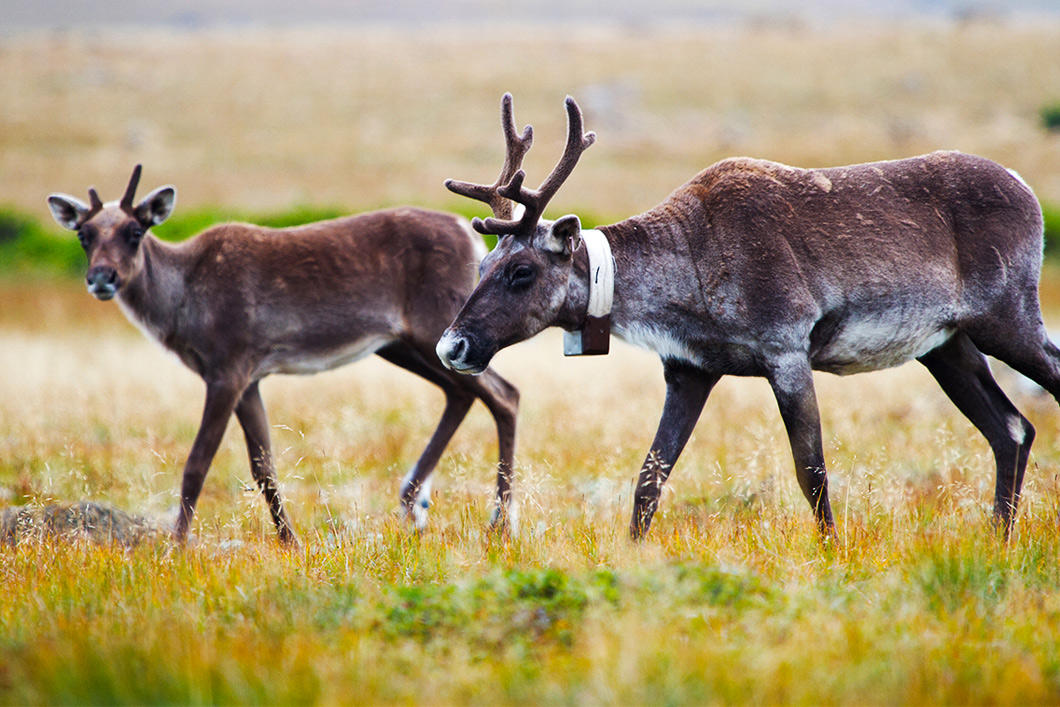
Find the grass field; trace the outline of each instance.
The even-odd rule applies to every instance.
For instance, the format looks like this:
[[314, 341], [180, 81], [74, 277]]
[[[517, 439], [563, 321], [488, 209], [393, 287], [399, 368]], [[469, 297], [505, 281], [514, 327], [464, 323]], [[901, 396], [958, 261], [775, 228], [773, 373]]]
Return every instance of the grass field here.
[[[549, 333], [499, 354], [494, 365], [522, 390], [516, 478], [520, 531], [508, 539], [486, 532], [497, 447], [491, 417], [476, 404], [437, 468], [429, 528], [416, 535], [397, 512], [398, 487], [441, 415], [442, 396], [429, 385], [375, 359], [313, 378], [273, 378], [263, 384], [279, 474], [304, 549], [283, 553], [251, 480], [240, 432], [233, 422], [205, 484], [189, 548], [153, 540], [133, 548], [33, 539], [0, 548], [0, 704], [53, 703], [754, 704], [1060, 703], [1060, 414], [1055, 403], [1002, 380], [1038, 431], [1014, 536], [1005, 544], [992, 530], [993, 459], [985, 442], [918, 365], [849, 378], [817, 377], [838, 542], [822, 547], [798, 487], [777, 407], [764, 381], [727, 379], [718, 385], [668, 485], [648, 539], [634, 546], [627, 538], [633, 480], [654, 433], [664, 397], [660, 363], [653, 356], [620, 344], [605, 358], [563, 359], [558, 335]], [[576, 27], [263, 30], [169, 33], [153, 30], [36, 33], [0, 36], [0, 205], [48, 220], [43, 197], [52, 190], [117, 198], [135, 161], [145, 163], [143, 189], [174, 182], [182, 214], [279, 212], [297, 205], [354, 210], [398, 203], [457, 206], [440, 184], [448, 176], [490, 181], [500, 166], [499, 96], [514, 91], [517, 121], [536, 125], [529, 182], [544, 174], [560, 152], [564, 94], [575, 94], [599, 138], [554, 204], [604, 222], [650, 207], [701, 168], [726, 155], [747, 154], [810, 166], [897, 157], [945, 147], [983, 154], [1018, 170], [1045, 201], [1060, 203], [1060, 140], [1038, 124], [1040, 106], [1060, 99], [1060, 25], [1050, 22], [838, 26], [818, 31], [776, 24], [661, 29]], [[96, 500], [170, 524], [175, 514], [180, 471], [199, 422], [204, 385], [75, 280], [0, 267], [0, 507]], [[1060, 327], [1060, 271], [1051, 265], [1041, 291], [1048, 324]]]
[[[180, 552], [162, 540], [131, 548], [32, 540], [0, 550], [0, 702], [175, 702], [680, 703], [709, 701], [839, 703], [951, 702], [1039, 703], [1060, 700], [1060, 527], [1060, 417], [1053, 402], [1028, 394], [1018, 400], [1039, 431], [1014, 538], [1006, 545], [991, 530], [992, 458], [984, 442], [917, 365], [876, 374], [818, 380], [840, 542], [822, 549], [795, 481], [781, 421], [762, 381], [727, 379], [716, 390], [664, 494], [663, 506], [647, 542], [633, 546], [626, 537], [632, 479], [650, 441], [662, 402], [661, 366], [651, 356], [620, 344], [608, 358], [561, 360], [559, 338], [548, 334], [500, 354], [495, 365], [523, 390], [517, 476], [521, 532], [507, 540], [486, 533], [495, 444], [488, 414], [476, 405], [438, 468], [429, 531], [416, 536], [396, 513], [397, 486], [440, 415], [441, 396], [425, 383], [374, 359], [313, 378], [270, 378], [264, 386], [281, 478], [305, 550], [287, 555], [276, 546], [263, 502], [252, 487], [240, 436], [233, 425], [207, 479], [191, 547]], [[90, 299], [75, 283], [4, 283], [0, 340], [0, 492], [11, 505], [94, 499], [170, 523], [182, 464], [198, 422], [202, 383], [122, 320], [117, 308]], [[1057, 295], [1055, 273], [1043, 296]]]
[[563, 95], [578, 97], [599, 139], [552, 205], [557, 212], [578, 207], [587, 218], [616, 219], [649, 208], [705, 166], [740, 153], [808, 167], [908, 156], [937, 149], [959, 149], [993, 158], [1020, 172], [1046, 202], [1060, 202], [1060, 140], [1040, 126], [1039, 109], [1060, 100], [1060, 22], [846, 25], [815, 31], [767, 24], [663, 29], [575, 25], [216, 31], [179, 33], [145, 30], [37, 33], [0, 38], [0, 201], [45, 216], [43, 195], [54, 190], [82, 195], [94, 183], [106, 199], [119, 194], [135, 161], [145, 164], [144, 187], [171, 182], [179, 187], [179, 208], [222, 205], [258, 211], [305, 203], [360, 209], [398, 203], [445, 206], [459, 201], [441, 187], [445, 177], [490, 181], [499, 170], [502, 148], [497, 110], [502, 92], [513, 91], [517, 121], [536, 126], [535, 147], [525, 159], [531, 183], [542, 178], [558, 156], [564, 136]]

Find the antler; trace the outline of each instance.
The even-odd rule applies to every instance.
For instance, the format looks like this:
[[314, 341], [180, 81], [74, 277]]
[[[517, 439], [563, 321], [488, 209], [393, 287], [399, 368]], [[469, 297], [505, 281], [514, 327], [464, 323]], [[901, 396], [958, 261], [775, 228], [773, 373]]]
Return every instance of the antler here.
[[95, 188], [90, 188], [88, 191], [90, 199], [90, 209], [93, 214], [97, 212], [103, 208], [103, 204]]
[[574, 99], [568, 95], [565, 101], [568, 116], [568, 137], [562, 156], [554, 169], [537, 190], [531, 190], [524, 187], [525, 172], [520, 169], [513, 175], [508, 183], [496, 190], [498, 194], [523, 205], [526, 209], [520, 219], [506, 220], [498, 218], [474, 219], [471, 224], [481, 233], [501, 236], [510, 234], [531, 232], [543, 214], [546, 206], [572, 172], [583, 152], [595, 142], [595, 132], [583, 133], [582, 113]]
[[512, 202], [499, 194], [499, 188], [509, 183], [521, 166], [522, 160], [532, 143], [533, 134], [531, 125], [526, 125], [521, 136], [517, 134], [512, 105], [512, 95], [506, 92], [501, 99], [501, 121], [506, 143], [506, 157], [501, 173], [493, 185], [484, 185], [450, 179], [444, 183], [447, 188], [457, 194], [488, 203], [495, 217], [502, 219], [510, 219], [513, 212]]
[[129, 182], [125, 192], [120, 202], [120, 208], [125, 211], [131, 213], [133, 206], [133, 201], [137, 187], [139, 182], [142, 169], [142, 165], [137, 164], [134, 168]]

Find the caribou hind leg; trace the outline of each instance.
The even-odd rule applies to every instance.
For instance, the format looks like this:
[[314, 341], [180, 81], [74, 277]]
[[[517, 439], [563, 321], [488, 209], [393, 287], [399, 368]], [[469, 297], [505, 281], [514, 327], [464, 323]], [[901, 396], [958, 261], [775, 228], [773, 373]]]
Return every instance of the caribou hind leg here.
[[408, 343], [398, 342], [387, 346], [377, 352], [380, 357], [433, 383], [441, 388], [446, 398], [446, 404], [441, 418], [427, 445], [403, 481], [400, 493], [401, 505], [412, 518], [417, 529], [421, 529], [426, 525], [427, 511], [430, 504], [430, 477], [445, 448], [472, 405], [474, 398], [452, 384], [448, 377], [434, 367]]
[[918, 359], [930, 372], [957, 407], [986, 438], [994, 454], [996, 463], [996, 481], [994, 515], [996, 521], [1008, 536], [1018, 503], [1029, 452], [1035, 435], [1034, 428], [1005, 395], [994, 379], [985, 357], [975, 346], [966, 334], [958, 333], [947, 342]]
[[267, 416], [260, 393], [258, 382], [256, 381], [249, 385], [240, 398], [235, 409], [236, 416], [243, 430], [253, 478], [261, 490], [269, 508], [281, 542], [286, 545], [297, 546], [298, 541], [284, 506], [271, 454], [271, 447]]
[[476, 398], [482, 399], [497, 423], [499, 452], [497, 493], [498, 510], [494, 512], [493, 522], [500, 518], [507, 522], [511, 494], [510, 479], [514, 453], [516, 417], [518, 405], [518, 390], [489, 368], [479, 377], [470, 377], [452, 373], [444, 368], [433, 352], [433, 346], [425, 346], [431, 355], [425, 354], [408, 342], [396, 342], [376, 352], [384, 359], [433, 383], [441, 388], [446, 397], [446, 406], [439, 424], [421, 455], [404, 480], [400, 494], [402, 507], [413, 517], [417, 529], [425, 527], [430, 498], [430, 478], [445, 448]]

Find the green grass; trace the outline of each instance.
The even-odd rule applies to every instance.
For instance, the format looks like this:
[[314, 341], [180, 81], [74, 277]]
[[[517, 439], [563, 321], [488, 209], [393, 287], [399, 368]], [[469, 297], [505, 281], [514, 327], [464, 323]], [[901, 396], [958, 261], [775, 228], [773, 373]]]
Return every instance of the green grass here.
[[[772, 538], [765, 543], [747, 543], [727, 564], [718, 562], [718, 543], [689, 527], [679, 552], [674, 538], [658, 538], [645, 548], [625, 547], [618, 568], [598, 568], [577, 555], [526, 563], [530, 540], [465, 542], [431, 533], [419, 538], [393, 522], [374, 541], [351, 537], [331, 550], [312, 543], [304, 553], [284, 554], [265, 541], [226, 551], [211, 546], [179, 551], [163, 546], [122, 549], [29, 543], [4, 550], [0, 690], [1, 703], [183, 704], [384, 702], [583, 703], [821, 702], [1048, 703], [1060, 699], [1060, 615], [1055, 528], [1032, 524], [1009, 547], [986, 534], [971, 532], [941, 541], [924, 526], [924, 537], [890, 537], [873, 549], [823, 551], [797, 526], [767, 529], [760, 520], [746, 529]], [[475, 563], [469, 569], [446, 563], [434, 577], [405, 577], [411, 559], [450, 555], [454, 544], [464, 546]]]
[[[0, 274], [77, 274], [84, 268], [84, 256], [74, 234], [59, 227], [50, 221], [44, 223], [32, 216], [9, 207], [0, 209]], [[258, 214], [250, 214], [231, 209], [212, 207], [195, 209], [187, 212], [178, 211], [166, 222], [152, 229], [153, 233], [164, 240], [175, 241], [185, 240], [210, 226], [228, 221], [247, 221], [271, 227], [283, 227], [342, 216], [346, 212], [338, 208], [298, 205], [285, 210]]]

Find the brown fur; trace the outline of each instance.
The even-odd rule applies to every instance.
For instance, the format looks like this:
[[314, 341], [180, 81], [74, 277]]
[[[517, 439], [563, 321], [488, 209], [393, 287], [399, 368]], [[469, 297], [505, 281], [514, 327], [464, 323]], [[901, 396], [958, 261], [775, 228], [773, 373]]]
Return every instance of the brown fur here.
[[[638, 479], [630, 533], [638, 538], [648, 530], [663, 485], [692, 431], [710, 391], [722, 375], [763, 376], [771, 383], [790, 439], [798, 479], [822, 531], [832, 531], [818, 409], [811, 371], [845, 374], [893, 366], [915, 358], [927, 367], [954, 402], [990, 442], [996, 461], [995, 517], [1007, 533], [1015, 512], [1034, 430], [995, 383], [983, 354], [996, 356], [1039, 383], [1060, 400], [1060, 352], [1047, 338], [1039, 310], [1037, 288], [1042, 259], [1042, 215], [1031, 189], [1014, 174], [988, 159], [954, 152], [938, 152], [908, 159], [822, 169], [801, 169], [752, 158], [727, 159], [705, 169], [651, 210], [601, 229], [616, 261], [612, 322], [616, 335], [660, 354], [668, 392], [662, 418]], [[564, 216], [553, 223], [536, 218], [496, 232], [509, 233], [483, 262], [480, 282], [437, 346], [440, 357], [456, 371], [482, 371], [496, 351], [554, 325], [576, 330], [584, 320], [588, 295], [586, 259], [577, 216]]]
[[126, 315], [204, 379], [207, 387], [203, 420], [184, 469], [176, 537], [185, 539], [203, 481], [233, 411], [244, 429], [253, 474], [265, 496], [282, 541], [296, 541], [278, 489], [271, 458], [268, 425], [257, 382], [271, 373], [314, 373], [374, 353], [442, 387], [447, 403], [438, 428], [402, 486], [401, 503], [423, 525], [429, 498], [429, 477], [452, 434], [476, 398], [484, 401], [497, 423], [499, 446], [497, 518], [507, 520], [518, 391], [492, 370], [478, 380], [458, 376], [445, 369], [433, 354], [434, 344], [473, 287], [478, 256], [471, 231], [465, 220], [449, 214], [412, 208], [391, 209], [277, 230], [246, 224], [223, 224], [176, 245], [157, 240], [147, 229], [168, 217], [176, 193], [171, 187], [158, 188], [133, 209], [132, 198], [139, 167], [121, 204], [85, 206], [72, 197], [55, 194], [48, 200], [59, 223], [78, 231], [89, 259], [88, 289], [103, 300], [116, 296]]

